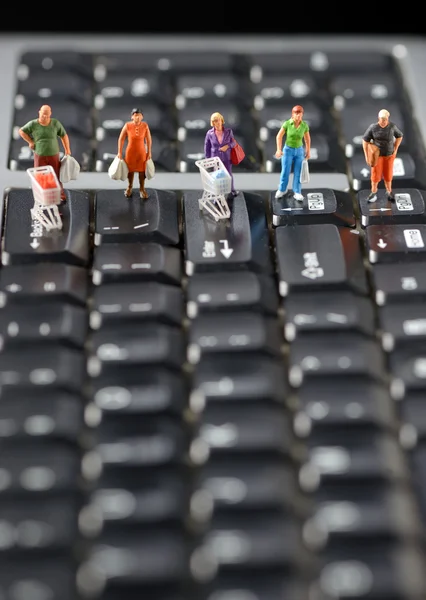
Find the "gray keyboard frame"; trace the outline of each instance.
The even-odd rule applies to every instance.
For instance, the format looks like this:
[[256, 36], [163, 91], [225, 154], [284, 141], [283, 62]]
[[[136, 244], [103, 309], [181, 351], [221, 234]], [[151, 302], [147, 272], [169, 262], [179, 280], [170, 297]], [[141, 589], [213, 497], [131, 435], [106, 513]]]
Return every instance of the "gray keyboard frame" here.
[[[106, 48], [110, 51], [153, 51], [157, 52], [215, 50], [241, 53], [254, 52], [276, 53], [293, 51], [297, 52], [321, 50], [325, 51], [345, 50], [357, 48], [385, 51], [393, 54], [397, 59], [407, 89], [412, 101], [414, 119], [421, 133], [424, 149], [426, 138], [426, 80], [424, 67], [426, 60], [426, 37], [366, 36], [314, 36], [262, 35], [258, 36], [226, 35], [185, 36], [153, 34], [149, 35], [95, 34], [16, 34], [0, 34], [1, 87], [0, 103], [0, 185], [3, 190], [30, 187], [29, 178], [25, 171], [11, 171], [8, 167], [8, 157], [12, 128], [17, 67], [22, 53], [33, 50], [53, 50], [100, 51]], [[160, 189], [201, 190], [201, 179], [199, 173], [157, 173], [150, 183], [150, 187]], [[238, 190], [264, 192], [276, 190], [278, 173], [238, 173]], [[67, 189], [122, 189], [123, 182], [111, 181], [107, 173], [81, 173], [78, 179], [67, 184]], [[310, 182], [305, 188], [331, 187], [338, 190], [347, 191], [350, 186], [348, 178], [345, 174], [321, 174], [311, 174]], [[4, 207], [1, 201], [0, 214]]]

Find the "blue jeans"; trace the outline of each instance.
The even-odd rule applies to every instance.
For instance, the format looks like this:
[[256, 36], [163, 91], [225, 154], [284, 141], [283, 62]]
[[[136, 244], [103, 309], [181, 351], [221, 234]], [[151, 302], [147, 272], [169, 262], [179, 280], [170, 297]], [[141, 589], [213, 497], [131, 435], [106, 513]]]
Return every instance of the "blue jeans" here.
[[294, 174], [293, 183], [293, 192], [301, 194], [301, 188], [300, 177], [303, 159], [305, 154], [303, 145], [298, 148], [292, 148], [286, 145], [285, 144], [283, 151], [283, 155], [281, 159], [282, 164], [279, 190], [283, 192], [287, 190], [292, 165], [294, 166], [293, 170]]

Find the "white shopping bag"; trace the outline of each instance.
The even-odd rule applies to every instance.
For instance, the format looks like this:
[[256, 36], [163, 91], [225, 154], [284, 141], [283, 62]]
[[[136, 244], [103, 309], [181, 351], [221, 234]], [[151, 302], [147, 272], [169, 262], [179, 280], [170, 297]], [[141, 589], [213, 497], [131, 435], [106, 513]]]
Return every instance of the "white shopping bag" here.
[[126, 162], [122, 159], [116, 156], [110, 165], [108, 170], [108, 174], [111, 179], [125, 181], [127, 177], [128, 173], [128, 168]]
[[153, 178], [155, 174], [155, 165], [152, 159], [148, 159], [146, 162], [146, 168], [145, 173], [146, 177], [148, 180]]
[[307, 159], [303, 159], [302, 166], [300, 176], [300, 183], [304, 184], [309, 182], [310, 180], [309, 168]]
[[78, 162], [70, 155], [64, 155], [61, 161], [60, 169], [59, 174], [59, 178], [62, 183], [67, 183], [72, 180], [76, 180], [80, 172], [80, 166]]

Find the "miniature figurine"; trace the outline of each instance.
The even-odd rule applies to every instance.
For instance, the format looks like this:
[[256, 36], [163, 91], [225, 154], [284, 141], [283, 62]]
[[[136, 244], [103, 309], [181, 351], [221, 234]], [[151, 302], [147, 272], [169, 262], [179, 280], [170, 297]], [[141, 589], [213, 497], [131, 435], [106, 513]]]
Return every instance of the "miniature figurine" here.
[[51, 117], [52, 111], [50, 105], [44, 105], [40, 107], [38, 119], [31, 120], [19, 129], [19, 135], [27, 142], [29, 146], [34, 152], [34, 168], [45, 166], [50, 166], [53, 168], [61, 187], [61, 200], [65, 202], [66, 198], [65, 190], [60, 180], [60, 170], [61, 164], [59, 152], [58, 136], [61, 140], [64, 148], [65, 155], [71, 155], [69, 138], [64, 127], [59, 120]]
[[121, 131], [118, 141], [118, 152], [117, 157], [121, 160], [124, 144], [127, 137], [127, 146], [124, 159], [128, 168], [128, 186], [124, 193], [129, 199], [132, 195], [134, 175], [137, 171], [139, 176], [140, 198], [147, 199], [149, 195], [145, 189], [145, 173], [147, 160], [151, 159], [152, 141], [150, 130], [148, 124], [143, 121], [143, 112], [138, 108], [134, 108], [131, 113], [131, 120], [124, 125]]
[[403, 138], [403, 133], [396, 125], [389, 120], [390, 114], [388, 110], [383, 109], [378, 112], [378, 121], [370, 125], [364, 134], [362, 144], [367, 164], [369, 164], [368, 156], [369, 144], [373, 142], [380, 150], [376, 165], [371, 167], [371, 192], [367, 198], [368, 202], [375, 202], [377, 198], [378, 184], [383, 178], [386, 191], [386, 197], [391, 202], [395, 200], [392, 190], [393, 171], [394, 161], [399, 147]]
[[230, 194], [233, 198], [238, 195], [238, 191], [235, 190], [233, 174], [232, 173], [231, 150], [236, 144], [232, 128], [224, 127], [225, 121], [223, 115], [218, 112], [214, 112], [210, 118], [210, 124], [212, 127], [206, 133], [204, 145], [204, 150], [205, 158], [209, 158], [218, 157], [221, 161], [231, 177], [231, 190]]
[[[282, 166], [279, 186], [275, 196], [277, 199], [282, 198], [288, 193], [287, 189], [292, 166], [294, 171], [293, 182], [293, 197], [298, 201], [303, 201], [304, 197], [301, 193], [301, 176], [302, 164], [304, 159], [308, 160], [310, 156], [311, 141], [308, 123], [303, 120], [304, 109], [301, 105], [297, 105], [292, 108], [291, 118], [285, 121], [282, 125], [276, 137], [277, 149], [275, 155], [276, 158], [281, 158]], [[286, 134], [286, 141], [283, 150], [283, 138]]]

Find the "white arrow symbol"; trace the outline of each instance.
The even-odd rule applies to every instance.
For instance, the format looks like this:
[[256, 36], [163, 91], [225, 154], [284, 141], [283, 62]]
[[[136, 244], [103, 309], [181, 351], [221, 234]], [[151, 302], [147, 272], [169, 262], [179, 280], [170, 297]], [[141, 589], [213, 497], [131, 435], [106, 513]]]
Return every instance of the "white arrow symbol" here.
[[301, 210], [303, 210], [303, 207], [285, 207], [287, 208], [283, 208], [280, 210], [284, 211]]
[[375, 211], [391, 211], [392, 209], [388, 207], [389, 208], [383, 207], [381, 208], [373, 208], [369, 209], [370, 212]]
[[228, 259], [232, 254], [233, 253], [233, 249], [231, 248], [229, 248], [229, 244], [228, 240], [219, 240], [219, 242], [224, 244], [224, 247], [220, 249], [220, 251], [224, 256], [224, 257]]
[[30, 245], [32, 247], [35, 249], [40, 245], [37, 239], [35, 238], [34, 238]]
[[369, 170], [365, 168], [364, 167], [361, 171], [361, 175], [364, 175], [362, 176], [367, 177], [369, 173]]
[[378, 246], [382, 248], [384, 248], [388, 245], [387, 244], [381, 237], [377, 243]]

